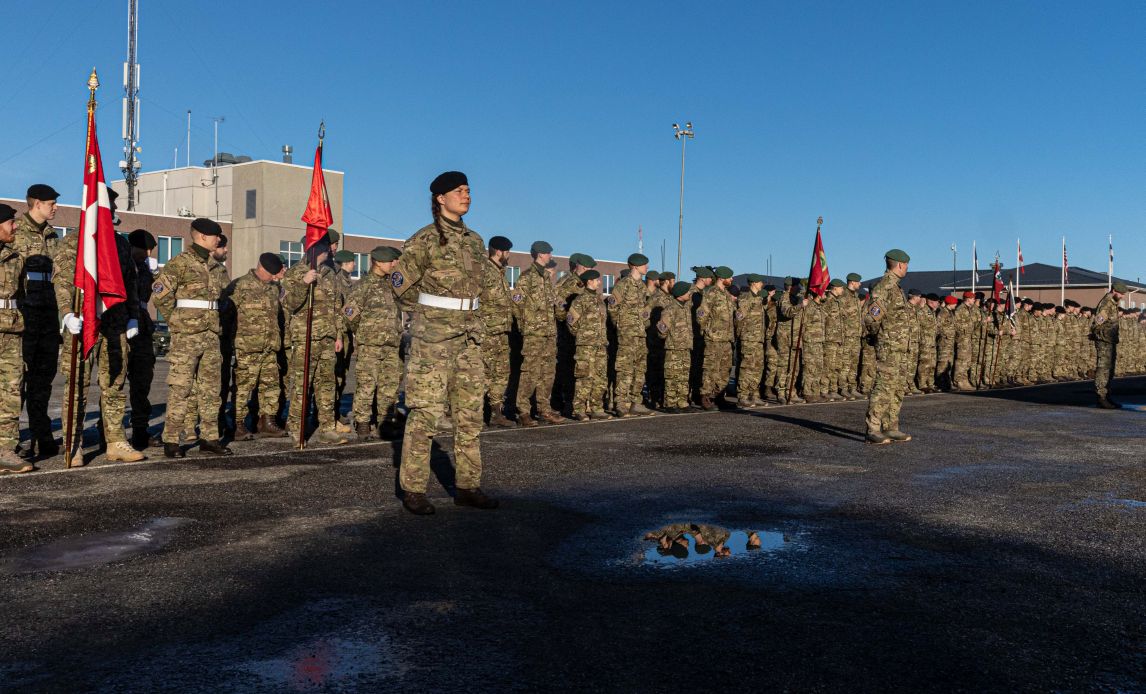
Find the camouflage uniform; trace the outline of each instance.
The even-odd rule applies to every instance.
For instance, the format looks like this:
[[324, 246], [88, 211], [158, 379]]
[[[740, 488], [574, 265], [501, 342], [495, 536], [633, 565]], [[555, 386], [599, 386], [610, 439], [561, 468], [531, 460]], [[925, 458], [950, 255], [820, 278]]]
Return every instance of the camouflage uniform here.
[[777, 310], [776, 295], [775, 291], [772, 296], [766, 299], [764, 305], [764, 333], [763, 337], [765, 345], [765, 368], [763, 376], [763, 384], [770, 396], [776, 395], [779, 354], [776, 347], [775, 340], [777, 329]]
[[866, 421], [869, 434], [898, 430], [900, 409], [906, 386], [908, 339], [910, 318], [907, 304], [899, 284], [900, 278], [889, 270], [872, 288], [864, 309], [865, 328], [868, 334], [874, 334], [876, 360], [874, 381], [869, 399]]
[[760, 385], [763, 374], [765, 355], [764, 345], [765, 335], [765, 313], [762, 297], [758, 294], [749, 292], [740, 294], [735, 313], [737, 334], [739, 338], [740, 350], [740, 365], [737, 380], [737, 392], [738, 402], [753, 402], [760, 397]]
[[245, 419], [252, 393], [258, 404], [260, 413], [272, 417], [276, 415], [281, 395], [281, 374], [279, 368], [279, 354], [282, 350], [281, 313], [280, 297], [283, 291], [280, 285], [275, 281], [262, 282], [253, 269], [227, 286], [224, 296], [233, 311], [236, 328], [234, 345], [235, 351], [235, 419], [237, 427]]
[[513, 317], [509, 286], [506, 280], [504, 267], [495, 263], [487, 256], [483, 263], [483, 288], [478, 311], [485, 328], [481, 348], [485, 377], [487, 384], [486, 397], [492, 414], [504, 414], [504, 405], [510, 380], [511, 358], [509, 338], [513, 325]]
[[665, 388], [665, 408], [688, 408], [689, 380], [691, 361], [690, 355], [693, 342], [693, 331], [690, 301], [682, 302], [674, 298], [664, 309], [656, 326], [658, 333], [665, 341], [665, 364], [664, 368]]
[[405, 406], [409, 409], [399, 475], [400, 486], [407, 493], [425, 493], [429, 478], [432, 440], [448, 408], [454, 425], [455, 486], [460, 489], [479, 488], [482, 468], [479, 437], [483, 424], [483, 397], [486, 389], [480, 344], [485, 328], [471, 302], [481, 295], [483, 269], [480, 264], [486, 252], [482, 238], [463, 224], [443, 217], [439, 220], [441, 235], [434, 224], [425, 226], [406, 241], [391, 277], [391, 284], [399, 299], [416, 287], [420, 301], [458, 301], [461, 308], [445, 308], [419, 303], [413, 313], [407, 367]]
[[781, 400], [788, 398], [789, 387], [795, 379], [791, 371], [799, 368], [799, 363], [793, 363], [795, 345], [805, 307], [791, 293], [778, 293], [777, 312], [778, 321], [775, 336], [775, 343], [778, 357], [777, 364], [777, 379], [776, 386]]
[[148, 306], [155, 277], [146, 258], [135, 263], [136, 277], [136, 291], [139, 302], [139, 315], [138, 319], [139, 333], [128, 341], [128, 362], [127, 366], [131, 424], [134, 433], [141, 436], [145, 435], [150, 423], [151, 413], [150, 389], [153, 381], [156, 358], [153, 339], [155, 326], [148, 310]]
[[[196, 419], [200, 422], [209, 417], [215, 417], [221, 432], [228, 429], [226, 413], [227, 406], [235, 399], [234, 377], [235, 341], [235, 328], [232, 309], [226, 296], [221, 294], [219, 302], [220, 332], [220, 369], [217, 379], [204, 378], [205, 374], [197, 375], [194, 387], [197, 393], [204, 389], [214, 388], [218, 390], [219, 407], [216, 412], [197, 411], [189, 409], [183, 425], [184, 434], [186, 439], [194, 438]], [[229, 273], [224, 263], [216, 262], [211, 270], [217, 277], [218, 284], [225, 289], [232, 282]]]
[[634, 404], [642, 404], [642, 393], [647, 364], [646, 331], [651, 313], [647, 305], [647, 294], [645, 286], [641, 279], [630, 274], [618, 281], [606, 301], [609, 316], [616, 329], [617, 352], [615, 363], [616, 378], [615, 393], [616, 411], [625, 415]]
[[22, 279], [22, 290], [17, 296], [24, 321], [22, 352], [25, 370], [22, 398], [28, 411], [29, 427], [34, 441], [52, 440], [51, 420], [47, 413], [53, 380], [57, 372], [61, 340], [56, 297], [53, 287], [53, 259], [59, 239], [55, 229], [46, 222], [38, 225], [26, 214], [16, 220], [15, 238], [11, 246], [24, 259], [24, 275]]
[[945, 389], [949, 389], [954, 381], [952, 377], [955, 337], [956, 328], [954, 311], [942, 304], [936, 313], [937, 333], [937, 347], [936, 380], [939, 387]]
[[574, 297], [566, 313], [565, 322], [575, 340], [575, 394], [572, 406], [572, 415], [585, 415], [604, 412], [604, 396], [607, 385], [607, 309], [601, 297], [596, 292], [585, 289]]
[[821, 394], [821, 388], [825, 384], [824, 373], [824, 365], [825, 315], [824, 298], [813, 296], [804, 310], [802, 334], [796, 339], [800, 340], [802, 380], [802, 393], [804, 398], [810, 401], [818, 400]]
[[23, 278], [24, 260], [11, 245], [0, 243], [0, 452], [12, 452], [19, 442], [20, 394], [24, 371], [24, 361], [21, 356], [24, 325], [23, 315], [16, 305], [16, 297], [20, 291]]
[[841, 319], [844, 326], [844, 340], [841, 346], [842, 354], [842, 365], [846, 389], [850, 395], [859, 391], [858, 377], [860, 365], [860, 360], [864, 336], [861, 304], [855, 292], [845, 287], [844, 292], [840, 298]]
[[576, 342], [566, 323], [567, 310], [573, 300], [584, 288], [576, 274], [569, 272], [558, 281], [554, 289], [557, 300], [555, 315], [557, 324], [556, 335], [556, 356], [555, 377], [563, 413], [570, 416], [573, 412], [575, 384], [575, 360]]
[[1100, 301], [1095, 310], [1090, 329], [1097, 351], [1094, 382], [1096, 393], [1099, 399], [1107, 399], [1109, 392], [1109, 383], [1113, 376], [1120, 333], [1118, 301], [1114, 298], [1113, 293], [1107, 293]]
[[[167, 383], [169, 388], [166, 422], [163, 433], [163, 443], [177, 444], [188, 413], [217, 413], [220, 406], [218, 387], [194, 388], [197, 377], [207, 383], [217, 384], [221, 370], [221, 358], [219, 338], [220, 322], [217, 305], [225, 286], [215, 268], [218, 264], [206, 249], [193, 244], [160, 269], [153, 287], [153, 299], [158, 310], [167, 318], [171, 336], [171, 345], [168, 355], [170, 367]], [[212, 441], [219, 440], [218, 422], [216, 416], [207, 416], [202, 423], [201, 439]], [[197, 302], [210, 302], [206, 308]], [[196, 302], [191, 306], [180, 302]]]
[[919, 324], [918, 343], [919, 358], [915, 378], [917, 387], [925, 392], [929, 392], [935, 389], [935, 376], [937, 357], [937, 340], [938, 324], [936, 314], [925, 303], [917, 308]]
[[357, 282], [347, 297], [344, 313], [349, 326], [356, 336], [356, 386], [353, 403], [352, 417], [356, 425], [369, 425], [375, 410], [379, 420], [384, 419], [397, 400], [403, 368], [399, 353], [403, 330], [402, 313], [394, 294], [390, 274], [380, 275], [372, 271]]
[[517, 395], [517, 408], [520, 415], [529, 415], [531, 411], [530, 398], [535, 398], [538, 416], [553, 415], [551, 401], [556, 368], [556, 327], [555, 310], [559, 302], [553, 285], [542, 267], [534, 262], [527, 270], [523, 271], [511, 296], [518, 325], [523, 337], [522, 354], [523, 358]]
[[[347, 381], [351, 360], [356, 350], [357, 336], [354, 330], [346, 329], [343, 336], [342, 350], [338, 351], [335, 366], [335, 417], [341, 417], [341, 403]], [[355, 285], [351, 274], [337, 266], [334, 270], [336, 281], [341, 293], [343, 306]]]
[[659, 321], [664, 308], [674, 301], [669, 293], [661, 289], [656, 289], [648, 297], [649, 321], [649, 327], [646, 333], [646, 344], [648, 356], [647, 366], [645, 379], [648, 389], [650, 403], [656, 407], [664, 406], [664, 345], [654, 324]]
[[963, 302], [954, 311], [955, 325], [955, 361], [953, 383], [956, 389], [967, 389], [971, 387], [971, 371], [973, 367], [974, 359], [972, 354], [974, 347], [974, 339], [977, 321], [977, 310]]
[[710, 397], [722, 396], [728, 384], [732, 369], [732, 352], [734, 336], [734, 318], [736, 305], [730, 294], [720, 284], [715, 284], [705, 289], [697, 315], [704, 339], [703, 377], [701, 394]]
[[824, 370], [821, 378], [820, 395], [833, 397], [846, 392], [846, 378], [844, 374], [844, 342], [847, 333], [846, 316], [843, 311], [842, 302], [847, 298], [842, 294], [838, 297], [828, 292], [824, 298], [822, 309], [824, 320]]
[[310, 382], [304, 385], [303, 378], [305, 355], [306, 326], [311, 294], [304, 278], [309, 269], [308, 263], [304, 260], [291, 267], [283, 278], [281, 303], [285, 311], [293, 314], [291, 325], [293, 346], [290, 368], [290, 401], [288, 429], [293, 437], [299, 436], [300, 427], [305, 428], [309, 413], [302, 412], [303, 388], [311, 388], [318, 415], [318, 429], [320, 433], [336, 432], [336, 388], [335, 367], [337, 358], [336, 342], [345, 336], [342, 289], [337, 280], [334, 268], [324, 264], [318, 268], [313, 293], [314, 303], [308, 373]]

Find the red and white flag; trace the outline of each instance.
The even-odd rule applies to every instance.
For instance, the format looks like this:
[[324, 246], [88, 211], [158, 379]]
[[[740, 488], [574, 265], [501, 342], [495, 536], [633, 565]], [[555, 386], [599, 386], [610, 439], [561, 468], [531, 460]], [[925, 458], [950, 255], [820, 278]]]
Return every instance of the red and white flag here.
[[831, 280], [819, 227], [816, 234], [813, 256], [809, 274], [808, 292], [817, 296], [823, 296]]
[[1023, 255], [1021, 249], [1021, 242], [1017, 242], [1017, 251], [1018, 269], [1020, 275], [1025, 274], [1025, 271]]
[[322, 165], [322, 157], [323, 147], [321, 138], [316, 149], [311, 189], [306, 208], [301, 218], [306, 225], [304, 250], [308, 250], [316, 243], [326, 237], [329, 228], [333, 223], [333, 217], [325, 183]]
[[82, 354], [86, 358], [97, 342], [101, 313], [126, 300], [126, 293], [118, 255], [113, 221], [96, 132], [94, 112], [89, 110], [87, 144], [84, 167], [84, 179], [74, 280], [76, 290], [82, 293], [82, 314], [83, 319]]

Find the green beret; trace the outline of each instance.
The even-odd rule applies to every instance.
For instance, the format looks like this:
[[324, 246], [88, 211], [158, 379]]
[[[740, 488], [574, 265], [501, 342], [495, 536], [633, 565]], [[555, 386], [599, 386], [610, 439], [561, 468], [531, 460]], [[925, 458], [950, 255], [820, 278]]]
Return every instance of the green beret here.
[[386, 262], [396, 260], [401, 256], [401, 249], [389, 246], [381, 245], [374, 248], [371, 252], [371, 257], [374, 261], [381, 262]]
[[1112, 289], [1114, 292], [1123, 293], [1127, 293], [1128, 289], [1127, 285], [1121, 281], [1113, 282]]
[[765, 282], [765, 277], [757, 273], [749, 273], [747, 276], [748, 283], [761, 283]]
[[906, 263], [910, 261], [910, 258], [908, 254], [902, 250], [898, 249], [892, 249], [885, 253], [885, 258], [898, 262], [902, 262]]
[[659, 279], [661, 277], [657, 271], [648, 271], [645, 276], [645, 280], [648, 281], [652, 280], [654, 281]]
[[337, 263], [351, 262], [356, 260], [355, 254], [347, 250], [343, 249], [336, 252], [334, 256], [334, 261]]
[[696, 278], [710, 279], [714, 278], [714, 274], [712, 270], [707, 267], [701, 266], [699, 267], [693, 268], [695, 272]]
[[579, 277], [582, 282], [586, 283], [591, 280], [600, 278], [600, 272], [593, 269], [589, 269], [580, 274]]
[[678, 298], [684, 295], [692, 288], [692, 284], [687, 282], [679, 282], [674, 284], [671, 290], [670, 290], [673, 297]]
[[676, 276], [674, 272], [669, 271], [660, 273], [660, 280], [675, 280]]
[[629, 256], [626, 263], [631, 266], [637, 266], [646, 265], [649, 263], [649, 259], [644, 255], [640, 253], [634, 253]]
[[862, 277], [857, 273], [847, 273], [846, 280], [849, 282], [858, 282], [862, 281]]
[[794, 279], [790, 276], [785, 278], [784, 283], [784, 287], [786, 288], [790, 288], [794, 283]]
[[828, 286], [832, 288], [837, 287], [842, 287], [846, 284], [841, 280], [837, 278], [831, 280]]
[[552, 253], [553, 247], [547, 241], [536, 241], [531, 245], [530, 254], [539, 254]]
[[726, 266], [720, 266], [714, 269], [714, 273], [717, 278], [724, 279], [731, 279], [734, 274], [732, 269]]
[[592, 268], [596, 266], [596, 261], [589, 255], [582, 253], [574, 253], [569, 258], [571, 263], [587, 268]]
[[327, 235], [327, 239], [329, 243], [334, 244], [339, 242], [340, 238], [339, 232], [332, 228], [328, 228]]

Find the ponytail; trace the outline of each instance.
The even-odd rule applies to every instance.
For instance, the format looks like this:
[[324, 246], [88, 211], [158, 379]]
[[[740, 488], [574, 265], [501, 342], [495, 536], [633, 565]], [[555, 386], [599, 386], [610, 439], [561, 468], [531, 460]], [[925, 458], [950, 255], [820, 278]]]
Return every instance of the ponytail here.
[[436, 199], [437, 195], [431, 194], [431, 209], [435, 227], [439, 236], [439, 245], [443, 246], [447, 245], [447, 241], [444, 230], [440, 222], [441, 212], [441, 205]]

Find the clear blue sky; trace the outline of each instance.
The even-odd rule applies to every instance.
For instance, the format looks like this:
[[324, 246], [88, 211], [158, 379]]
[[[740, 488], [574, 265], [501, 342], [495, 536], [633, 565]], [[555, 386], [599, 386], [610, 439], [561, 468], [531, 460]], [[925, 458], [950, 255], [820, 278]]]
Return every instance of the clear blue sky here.
[[[167, 167], [183, 143], [186, 109], [193, 110], [192, 161], [211, 157], [211, 115], [223, 115], [220, 149], [272, 160], [290, 142], [300, 162], [311, 158], [318, 121], [328, 122], [327, 165], [346, 172], [346, 227], [349, 232], [405, 237], [428, 221], [428, 181], [443, 169], [467, 171], [476, 197], [468, 222], [485, 235], [507, 234], [520, 249], [539, 237], [550, 240], [561, 254], [577, 251], [619, 260], [635, 249], [638, 224], [657, 268], [661, 240], [675, 265], [680, 152], [670, 124], [692, 119], [697, 137], [687, 145], [684, 265], [705, 263], [763, 272], [770, 253], [776, 274], [807, 272], [817, 214], [825, 216], [824, 242], [833, 274], [878, 274], [883, 250], [902, 246], [919, 270], [951, 267], [950, 243], [958, 243], [961, 268], [976, 238], [984, 266], [997, 250], [1013, 265], [1015, 237], [1022, 236], [1026, 262], [1058, 263], [1064, 233], [1072, 264], [1105, 271], [1107, 233], [1115, 234], [1116, 275], [1146, 278], [1146, 50], [1146, 2], [796, 2], [655, 3], [262, 1], [212, 3], [141, 0], [142, 142], [145, 168]], [[126, 49], [126, 0], [73, 0], [7, 6], [7, 54], [0, 66], [6, 96], [0, 130], [0, 195], [20, 196], [29, 181], [49, 181], [73, 204], [79, 197], [86, 73], [95, 64], [103, 79], [99, 125], [106, 162], [119, 161], [121, 66]]]

